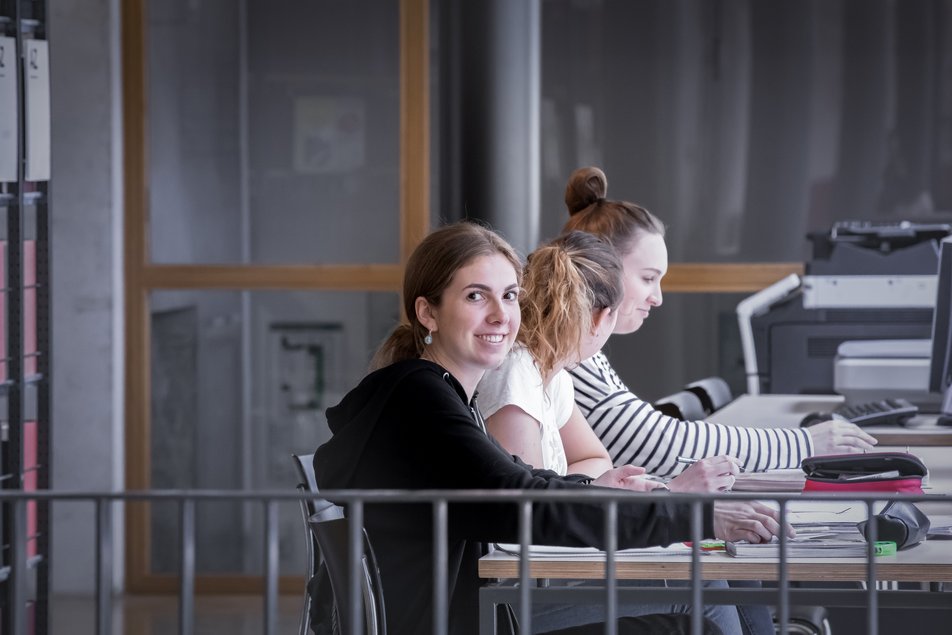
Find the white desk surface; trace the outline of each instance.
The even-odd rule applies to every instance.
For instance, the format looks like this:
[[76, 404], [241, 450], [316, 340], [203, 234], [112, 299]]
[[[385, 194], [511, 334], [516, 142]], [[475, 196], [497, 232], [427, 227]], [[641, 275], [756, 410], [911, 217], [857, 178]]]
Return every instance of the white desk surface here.
[[[729, 425], [769, 428], [776, 427], [796, 427], [806, 414], [817, 411], [830, 411], [843, 403], [843, 397], [834, 395], [768, 395], [742, 395], [710, 416], [708, 421]], [[879, 441], [880, 445], [905, 446], [952, 446], [952, 427], [935, 425], [935, 415], [917, 415], [905, 427], [893, 426], [871, 426], [864, 429]]]
[[[891, 556], [876, 556], [877, 579], [897, 581], [952, 581], [952, 540], [930, 540]], [[691, 557], [687, 555], [635, 555], [619, 554], [616, 559], [616, 578], [621, 579], [691, 579]], [[723, 553], [709, 553], [700, 557], [702, 579], [763, 580], [777, 580], [779, 567], [776, 558], [734, 558]], [[805, 558], [788, 560], [788, 580], [861, 581], [868, 579], [866, 558]], [[554, 579], [605, 579], [605, 559], [602, 553], [584, 557], [577, 556], [561, 557], [556, 555], [534, 556], [530, 558], [530, 577]], [[519, 555], [496, 551], [479, 559], [478, 571], [481, 578], [519, 578]]]

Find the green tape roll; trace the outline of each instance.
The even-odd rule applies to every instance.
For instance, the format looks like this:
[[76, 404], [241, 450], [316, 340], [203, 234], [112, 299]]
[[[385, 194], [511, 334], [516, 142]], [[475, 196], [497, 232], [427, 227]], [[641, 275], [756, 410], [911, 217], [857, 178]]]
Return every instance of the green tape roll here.
[[875, 555], [879, 556], [882, 555], [895, 555], [897, 551], [897, 546], [895, 542], [891, 541], [877, 541], [875, 544]]

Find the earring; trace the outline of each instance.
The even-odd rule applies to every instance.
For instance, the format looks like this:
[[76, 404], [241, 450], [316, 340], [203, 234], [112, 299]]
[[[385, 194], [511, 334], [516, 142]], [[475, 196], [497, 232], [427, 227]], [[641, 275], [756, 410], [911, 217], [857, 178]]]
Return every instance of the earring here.
[[426, 345], [430, 345], [433, 342], [432, 331], [429, 331], [427, 335], [425, 336], [423, 340]]

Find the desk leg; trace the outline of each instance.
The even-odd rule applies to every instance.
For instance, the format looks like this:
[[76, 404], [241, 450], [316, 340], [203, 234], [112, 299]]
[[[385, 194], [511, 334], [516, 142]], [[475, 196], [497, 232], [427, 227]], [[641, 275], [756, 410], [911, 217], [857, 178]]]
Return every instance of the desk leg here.
[[479, 591], [479, 635], [496, 635], [497, 630], [496, 617], [497, 616], [496, 603], [488, 597], [487, 589], [481, 588]]

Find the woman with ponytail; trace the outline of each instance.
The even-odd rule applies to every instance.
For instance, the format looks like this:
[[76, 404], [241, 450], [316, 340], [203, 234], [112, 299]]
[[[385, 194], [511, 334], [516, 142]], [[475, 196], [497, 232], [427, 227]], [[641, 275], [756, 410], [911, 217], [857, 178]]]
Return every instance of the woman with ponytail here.
[[[522, 327], [515, 346], [501, 366], [485, 373], [478, 387], [481, 405], [490, 434], [507, 450], [534, 467], [547, 469], [560, 475], [575, 474], [596, 478], [612, 469], [612, 459], [575, 404], [571, 377], [566, 371], [597, 352], [614, 329], [623, 296], [622, 264], [610, 244], [586, 232], [570, 232], [531, 253], [524, 273], [521, 306]], [[701, 460], [667, 485], [645, 477], [643, 467], [623, 466], [631, 470], [627, 487], [641, 492], [659, 488], [681, 491], [713, 491], [730, 489], [738, 469], [735, 461], [725, 456]], [[589, 610], [597, 612], [601, 608], [564, 605], [544, 605], [536, 609], [532, 623], [542, 629], [589, 618]], [[737, 610], [732, 606], [707, 606], [704, 615], [725, 633], [739, 635], [741, 631]], [[690, 608], [684, 605], [627, 605], [619, 608], [622, 615], [639, 615], [647, 613], [686, 613]], [[659, 580], [625, 584], [678, 586], [679, 582]], [[707, 587], [726, 587], [726, 582], [706, 582]]]

